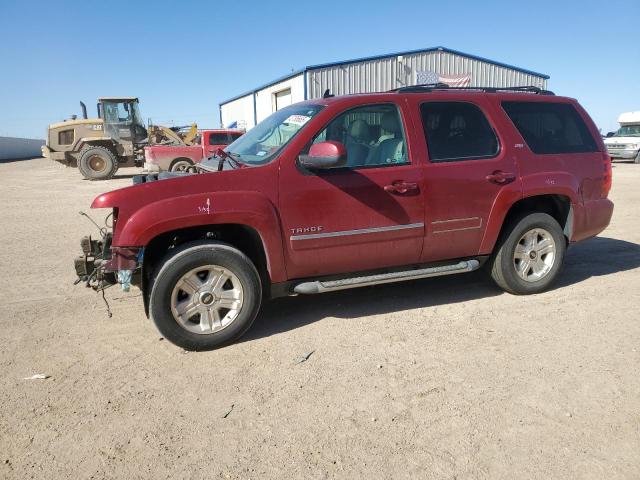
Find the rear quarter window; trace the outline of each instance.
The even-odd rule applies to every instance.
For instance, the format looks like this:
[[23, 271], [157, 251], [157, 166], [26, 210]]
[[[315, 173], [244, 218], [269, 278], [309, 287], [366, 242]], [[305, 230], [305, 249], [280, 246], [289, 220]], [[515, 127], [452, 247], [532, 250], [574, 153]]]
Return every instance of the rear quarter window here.
[[529, 147], [535, 154], [585, 153], [598, 151], [597, 145], [582, 118], [571, 104], [565, 103], [508, 101], [501, 104], [503, 108]]

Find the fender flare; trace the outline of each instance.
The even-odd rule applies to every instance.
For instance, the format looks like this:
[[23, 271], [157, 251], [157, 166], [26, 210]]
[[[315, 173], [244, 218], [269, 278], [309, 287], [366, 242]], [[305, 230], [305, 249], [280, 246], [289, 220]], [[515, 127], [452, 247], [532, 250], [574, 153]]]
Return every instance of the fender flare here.
[[76, 151], [78, 152], [87, 144], [91, 144], [95, 142], [107, 142], [114, 146], [115, 146], [115, 143], [111, 137], [83, 137], [78, 139], [73, 146], [72, 151]]
[[[570, 212], [567, 222], [571, 222], [573, 205], [582, 203], [579, 193], [580, 185], [576, 177], [565, 172], [544, 172], [526, 176], [522, 178], [522, 191], [527, 193], [517, 195], [505, 189], [498, 194], [492, 206], [487, 222], [487, 224], [478, 254], [488, 254], [492, 252], [500, 234], [505, 220], [510, 210], [518, 201], [537, 196], [546, 195], [560, 195], [570, 198]], [[571, 231], [573, 225], [569, 225], [569, 229], [564, 231]]]
[[246, 226], [254, 230], [259, 235], [267, 262], [267, 266], [272, 282], [278, 282], [286, 280], [280, 220], [275, 207], [265, 195], [254, 191], [220, 191], [222, 192], [199, 193], [183, 196], [162, 199], [148, 204], [132, 213], [118, 228], [117, 236], [114, 240], [114, 245], [121, 246], [146, 246], [156, 237], [165, 233], [190, 227], [211, 226], [229, 224]]

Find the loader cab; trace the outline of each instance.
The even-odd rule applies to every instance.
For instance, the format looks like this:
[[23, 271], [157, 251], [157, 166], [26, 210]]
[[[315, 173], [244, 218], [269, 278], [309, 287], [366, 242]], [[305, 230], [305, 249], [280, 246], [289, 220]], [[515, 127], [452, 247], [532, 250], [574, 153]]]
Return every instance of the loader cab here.
[[118, 143], [125, 143], [130, 142], [134, 144], [144, 143], [147, 138], [147, 131], [142, 120], [139, 110], [138, 103], [138, 99], [134, 97], [125, 97], [119, 98], [107, 97], [99, 98], [98, 105], [98, 109], [99, 117], [103, 119], [105, 135], [109, 136]]

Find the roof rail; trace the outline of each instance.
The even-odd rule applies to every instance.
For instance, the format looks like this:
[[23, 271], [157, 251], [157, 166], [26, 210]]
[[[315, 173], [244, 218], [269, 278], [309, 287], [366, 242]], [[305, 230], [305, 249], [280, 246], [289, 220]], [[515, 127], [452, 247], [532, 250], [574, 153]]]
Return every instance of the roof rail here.
[[403, 93], [430, 92], [435, 90], [470, 91], [480, 91], [488, 93], [493, 93], [505, 91], [532, 93], [542, 95], [556, 95], [551, 91], [534, 86], [501, 87], [450, 87], [449, 85], [442, 83], [436, 83], [434, 84], [422, 84], [402, 87], [388, 91], [390, 92]]

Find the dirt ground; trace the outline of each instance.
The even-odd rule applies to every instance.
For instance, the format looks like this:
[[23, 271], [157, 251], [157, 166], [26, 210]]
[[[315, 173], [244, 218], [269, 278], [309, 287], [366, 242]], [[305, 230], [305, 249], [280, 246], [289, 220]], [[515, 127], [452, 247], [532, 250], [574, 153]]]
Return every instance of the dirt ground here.
[[[306, 297], [282, 298], [267, 305], [261, 318], [239, 343], [211, 353], [186, 353], [163, 340], [144, 315], [139, 292], [107, 291], [114, 318], [107, 318], [101, 297], [81, 286], [73, 286], [72, 260], [79, 252], [79, 237], [95, 230], [77, 211], [86, 210], [97, 193], [130, 184], [129, 170], [110, 182], [83, 182], [77, 171], [42, 159], [0, 164], [0, 478], [386, 478], [501, 479], [546, 478], [640, 479], [640, 165], [615, 164], [612, 198], [616, 204], [612, 225], [599, 237], [571, 247], [559, 285], [545, 294], [521, 298], [503, 293], [476, 273]], [[51, 376], [44, 380], [24, 380], [38, 372]], [[313, 352], [306, 362], [296, 363], [297, 357]]]

